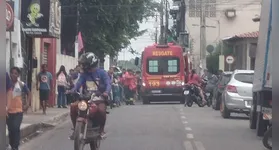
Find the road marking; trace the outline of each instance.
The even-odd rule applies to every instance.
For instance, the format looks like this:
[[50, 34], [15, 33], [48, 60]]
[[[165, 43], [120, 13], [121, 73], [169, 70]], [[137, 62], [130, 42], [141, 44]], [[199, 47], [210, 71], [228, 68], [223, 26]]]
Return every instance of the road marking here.
[[184, 124], [185, 124], [189, 123], [186, 121], [181, 122]]
[[181, 116], [182, 119], [186, 119], [186, 117], [185, 116]]
[[185, 150], [194, 150], [193, 146], [190, 141], [186, 141], [185, 140], [184, 145]]
[[188, 139], [193, 139], [194, 137], [194, 135], [192, 134], [188, 134], [186, 135]]
[[183, 111], [182, 107], [180, 110], [181, 111]]
[[198, 141], [194, 141], [195, 145], [197, 149], [198, 150], [205, 150], [205, 148], [202, 143]]
[[187, 131], [191, 131], [193, 130], [189, 127], [185, 127], [185, 130]]

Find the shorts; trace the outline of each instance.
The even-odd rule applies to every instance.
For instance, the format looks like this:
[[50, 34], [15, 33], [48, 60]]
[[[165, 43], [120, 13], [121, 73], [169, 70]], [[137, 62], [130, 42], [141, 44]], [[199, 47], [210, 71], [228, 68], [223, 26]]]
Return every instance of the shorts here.
[[39, 92], [39, 96], [41, 101], [48, 101], [49, 99], [50, 90], [46, 90], [40, 89]]

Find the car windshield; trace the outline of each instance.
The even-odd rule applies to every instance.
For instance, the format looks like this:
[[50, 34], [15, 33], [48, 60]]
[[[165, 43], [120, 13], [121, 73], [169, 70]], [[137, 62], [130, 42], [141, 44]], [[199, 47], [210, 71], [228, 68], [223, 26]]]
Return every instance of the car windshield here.
[[253, 83], [253, 79], [254, 73], [237, 73], [237, 75], [236, 73], [234, 77], [235, 79], [235, 80], [245, 83], [251, 83], [252, 84]]
[[154, 58], [148, 58], [147, 61], [147, 73], [151, 75], [173, 75], [179, 73], [180, 69], [180, 62], [179, 64], [180, 59], [177, 57], [158, 57]]

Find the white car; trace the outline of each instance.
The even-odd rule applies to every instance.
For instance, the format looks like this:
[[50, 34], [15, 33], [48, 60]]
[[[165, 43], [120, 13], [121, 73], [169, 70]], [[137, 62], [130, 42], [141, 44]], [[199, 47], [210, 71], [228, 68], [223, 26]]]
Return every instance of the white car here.
[[232, 112], [233, 113], [243, 113], [248, 115], [250, 111], [251, 107], [252, 99], [252, 93], [253, 81], [254, 71], [252, 70], [235, 70], [232, 75], [230, 80], [226, 86], [225, 90], [223, 91], [222, 96], [220, 107], [220, 111], [223, 118], [229, 118]]

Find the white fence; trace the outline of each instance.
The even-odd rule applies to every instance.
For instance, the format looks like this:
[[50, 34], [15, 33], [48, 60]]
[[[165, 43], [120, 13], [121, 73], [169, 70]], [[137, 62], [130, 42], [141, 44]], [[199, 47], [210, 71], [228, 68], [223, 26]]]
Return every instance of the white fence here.
[[68, 74], [70, 69], [74, 69], [78, 63], [78, 59], [74, 57], [60, 54], [57, 54], [56, 59], [56, 72], [58, 72], [60, 68], [61, 65], [64, 65], [66, 69], [66, 70]]

